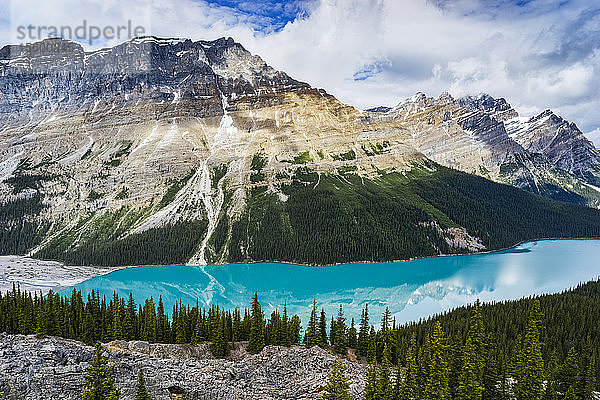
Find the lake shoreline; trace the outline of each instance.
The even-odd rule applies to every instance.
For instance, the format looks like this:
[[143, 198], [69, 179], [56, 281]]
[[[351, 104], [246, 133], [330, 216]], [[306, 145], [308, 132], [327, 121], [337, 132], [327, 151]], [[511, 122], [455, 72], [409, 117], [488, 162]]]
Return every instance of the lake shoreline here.
[[106, 267], [76, 266], [66, 265], [56, 261], [41, 260], [23, 256], [7, 255], [9, 256], [0, 256], [0, 292], [3, 293], [12, 289], [13, 285], [18, 286], [21, 291], [46, 294], [51, 290], [57, 292], [66, 289], [93, 278], [110, 274], [111, 273], [131, 267]]
[[[198, 302], [207, 307], [216, 303], [225, 308], [247, 307], [254, 293], [258, 293], [264, 302], [267, 314], [287, 303], [288, 313], [303, 315], [310, 311], [309, 306], [314, 300], [329, 313], [335, 314], [343, 303], [347, 318], [360, 318], [360, 310], [367, 304], [374, 315], [380, 315], [388, 308], [397, 321], [409, 322], [479, 300], [486, 302], [510, 300], [534, 294], [554, 293], [597, 278], [600, 272], [597, 261], [600, 256], [600, 240], [570, 238], [565, 240], [551, 238], [546, 240], [524, 242], [516, 245], [516, 250], [488, 252], [484, 254], [467, 254], [463, 257], [426, 258], [409, 264], [375, 263], [368, 264], [352, 263], [333, 268], [300, 267], [290, 263], [265, 263], [214, 265], [203, 267], [171, 265], [160, 268], [133, 268], [89, 280], [74, 287], [84, 293], [99, 290], [100, 295], [109, 298], [115, 291], [125, 299], [131, 292], [135, 299], [145, 299], [161, 295], [166, 310], [181, 302], [192, 307]], [[60, 294], [69, 295], [69, 288]]]
[[[22, 289], [33, 292], [47, 292], [48, 290], [59, 291], [73, 287], [81, 283], [100, 276], [107, 276], [125, 269], [134, 269], [148, 267], [156, 268], [175, 267], [206, 267], [199, 265], [173, 264], [163, 265], [136, 265], [112, 267], [86, 266], [70, 266], [55, 261], [41, 260], [19, 256], [4, 256], [25, 259], [40, 265], [54, 264], [55, 268], [44, 271], [30, 268], [26, 271], [15, 271], [11, 274], [0, 275], [0, 290], [6, 290], [11, 288], [13, 283], [19, 285]], [[522, 241], [512, 246], [500, 249], [465, 253], [443, 254], [385, 261], [358, 261], [319, 265], [315, 264], [305, 264], [286, 261], [259, 261], [209, 264], [206, 266], [224, 266], [270, 264], [278, 264], [309, 268], [325, 268], [349, 265], [393, 263], [398, 264], [413, 261], [441, 258], [493, 254], [515, 249], [523, 244], [550, 241], [600, 240], [596, 237], [583, 237], [581, 238], [545, 238], [533, 240]], [[76, 277], [72, 275], [75, 270], [79, 272]], [[47, 272], [44, 274], [37, 274], [40, 272]], [[82, 269], [86, 272], [81, 274]], [[23, 274], [28, 275], [26, 279]]]
[[153, 267], [196, 267], [215, 266], [238, 265], [267, 264], [283, 264], [295, 266], [315, 268], [326, 268], [344, 265], [363, 264], [386, 263], [401, 263], [419, 260], [446, 257], [455, 257], [475, 255], [482, 255], [494, 253], [498, 253], [514, 249], [524, 244], [546, 241], [592, 240], [600, 240], [600, 237], [579, 237], [571, 238], [551, 237], [549, 238], [544, 238], [522, 241], [511, 246], [505, 248], [472, 252], [460, 253], [439, 254], [435, 255], [414, 257], [406, 259], [385, 260], [377, 261], [369, 261], [365, 260], [359, 261], [342, 262], [329, 264], [310, 264], [286, 261], [274, 260], [266, 260], [242, 262], [235, 262], [221, 263], [202, 265], [174, 264], [156, 265], [152, 264], [146, 265], [137, 265], [120, 267], [123, 268]]

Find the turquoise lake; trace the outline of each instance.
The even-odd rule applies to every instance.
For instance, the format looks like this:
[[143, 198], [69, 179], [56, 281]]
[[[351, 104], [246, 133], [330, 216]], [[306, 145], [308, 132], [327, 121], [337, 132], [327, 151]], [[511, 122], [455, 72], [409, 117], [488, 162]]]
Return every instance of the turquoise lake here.
[[[267, 317], [275, 307], [281, 309], [286, 301], [289, 314], [298, 314], [305, 323], [313, 298], [326, 310], [329, 318], [342, 303], [349, 321], [352, 316], [358, 320], [365, 303], [369, 304], [373, 323], [377, 322], [385, 307], [389, 307], [399, 323], [415, 320], [475, 301], [495, 301], [518, 298], [534, 294], [558, 292], [600, 276], [600, 240], [549, 240], [526, 243], [509, 250], [485, 254], [430, 258], [404, 262], [386, 263], [361, 263], [324, 267], [311, 267], [274, 263], [237, 264], [200, 267], [183, 266], [143, 267], [120, 270], [104, 276], [91, 279], [75, 286], [85, 294], [97, 289], [108, 299], [115, 290], [120, 296], [128, 296], [131, 291], [137, 301], [161, 295], [168, 311], [178, 299], [191, 305], [196, 303], [196, 298], [203, 307], [217, 302], [225, 308], [248, 307], [256, 290]], [[65, 289], [62, 293], [67, 294], [72, 289]]]

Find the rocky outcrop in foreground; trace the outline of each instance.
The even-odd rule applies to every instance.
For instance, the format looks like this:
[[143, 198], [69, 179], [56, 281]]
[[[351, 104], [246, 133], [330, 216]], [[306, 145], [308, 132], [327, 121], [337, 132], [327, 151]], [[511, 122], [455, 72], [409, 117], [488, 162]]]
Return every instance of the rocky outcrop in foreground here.
[[[169, 390], [183, 389], [183, 399], [319, 399], [335, 356], [325, 350], [316, 347], [308, 349], [303, 346], [285, 347], [268, 346], [258, 355], [247, 355], [242, 344], [236, 347], [228, 360], [213, 359], [206, 344], [196, 345], [178, 345], [150, 344], [138, 341], [127, 342], [115, 341], [104, 345], [115, 368], [116, 386], [121, 389], [121, 399], [134, 399], [138, 369], [143, 366], [148, 390], [155, 400], [169, 399]], [[76, 341], [50, 337], [39, 339], [33, 336], [0, 334], [0, 390], [6, 399], [81, 399], [83, 374], [93, 355], [93, 348]], [[364, 386], [367, 366], [347, 361], [347, 377], [351, 380], [351, 389], [354, 399], [359, 398]]]

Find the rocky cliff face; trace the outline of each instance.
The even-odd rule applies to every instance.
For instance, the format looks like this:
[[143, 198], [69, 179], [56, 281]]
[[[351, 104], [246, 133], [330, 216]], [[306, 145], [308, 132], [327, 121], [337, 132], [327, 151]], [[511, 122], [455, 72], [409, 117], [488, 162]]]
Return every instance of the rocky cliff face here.
[[[0, 52], [2, 82], [2, 108], [6, 113], [17, 114], [24, 111], [36, 114], [46, 111], [80, 109], [99, 102], [123, 103], [133, 101], [166, 101], [204, 99], [221, 95], [234, 96], [257, 95], [261, 88], [268, 87], [270, 92], [297, 90], [309, 86], [292, 79], [282, 72], [273, 70], [257, 56], [252, 55], [231, 39], [222, 38], [214, 41], [197, 41], [144, 37], [130, 41], [109, 49], [86, 53], [78, 44], [60, 39], [49, 39], [28, 45], [6, 46]], [[204, 116], [221, 114], [220, 107], [204, 110]]]
[[599, 189], [597, 185], [600, 162], [599, 152], [574, 124], [568, 122], [548, 111], [530, 119], [519, 117], [517, 112], [503, 99], [495, 99], [486, 94], [455, 99], [445, 92], [438, 99], [428, 98], [425, 94], [419, 93], [386, 112], [368, 113], [367, 122], [381, 121], [385, 124], [410, 133], [409, 140], [412, 146], [422, 152], [429, 158], [445, 166], [480, 175], [555, 199], [583, 203], [596, 207], [600, 207]]
[[[267, 400], [292, 399], [321, 399], [321, 389], [325, 384], [335, 356], [325, 350], [315, 347], [309, 349], [299, 346], [289, 348], [270, 346], [257, 355], [248, 355], [240, 344], [232, 353], [232, 360], [212, 359], [207, 344], [193, 345], [165, 345], [123, 341], [109, 343], [104, 346], [115, 368], [115, 384], [121, 391], [121, 399], [134, 399], [138, 370], [143, 367], [146, 380], [146, 387], [154, 400], [169, 400], [169, 388], [176, 386], [183, 389], [183, 399], [263, 399]], [[42, 339], [29, 336], [0, 334], [0, 390], [8, 400], [60, 400], [80, 399], [83, 391], [83, 374], [93, 356], [93, 348], [75, 341], [49, 337]], [[345, 361], [348, 368], [346, 374], [351, 383], [351, 391], [355, 400], [361, 398], [365, 383], [366, 365]]]
[[507, 121], [506, 128], [511, 137], [529, 152], [542, 154], [551, 162], [560, 168], [573, 174], [584, 181], [594, 185], [598, 184], [600, 160], [600, 153], [590, 141], [584, 136], [575, 123], [569, 122], [549, 110], [547, 110], [538, 115], [530, 118], [517, 118]]
[[363, 112], [342, 103], [321, 89], [316, 89], [268, 66], [260, 57], [251, 54], [232, 39], [193, 42], [189, 40], [142, 37], [102, 51], [86, 52], [78, 44], [55, 38], [28, 45], [8, 46], [0, 49], [0, 191], [5, 204], [20, 205], [20, 216], [4, 221], [7, 227], [26, 221], [36, 225], [20, 231], [39, 233], [27, 249], [32, 256], [47, 248], [70, 251], [88, 243], [105, 243], [189, 221], [199, 221], [203, 233], [190, 239], [188, 262], [196, 264], [227, 259], [211, 253], [215, 235], [226, 243], [233, 233], [231, 227], [249, 207], [248, 192], [258, 187], [286, 202], [284, 186], [294, 184], [299, 170], [336, 176], [348, 173], [375, 180], [380, 174], [426, 168], [427, 160], [558, 199], [600, 207], [600, 189], [596, 187], [598, 153], [573, 125], [553, 117], [520, 122], [508, 102], [485, 95], [455, 99], [445, 93], [436, 100], [420, 93], [392, 108], [379, 108]]

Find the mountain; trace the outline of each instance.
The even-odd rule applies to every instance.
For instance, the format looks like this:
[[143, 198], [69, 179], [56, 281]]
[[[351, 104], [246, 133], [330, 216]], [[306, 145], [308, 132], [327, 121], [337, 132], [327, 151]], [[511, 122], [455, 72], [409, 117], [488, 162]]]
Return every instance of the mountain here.
[[[540, 237], [600, 236], [600, 212], [582, 205], [600, 206], [600, 191], [596, 188], [598, 152], [587, 144], [573, 124], [523, 122], [505, 100], [483, 96], [455, 99], [445, 93], [436, 100], [419, 93], [395, 107], [363, 112], [338, 101], [335, 97], [274, 69], [230, 38], [206, 41], [141, 37], [111, 48], [86, 53], [78, 44], [56, 38], [28, 45], [6, 46], [0, 50], [0, 190], [2, 194], [0, 248], [2, 254], [26, 253], [39, 258], [58, 259], [73, 264], [116, 265], [278, 260], [319, 264], [366, 260], [387, 260], [500, 248]], [[569, 146], [577, 144], [576, 155], [567, 163]], [[551, 140], [553, 128], [562, 134]]]
[[583, 134], [574, 123], [566, 121], [549, 110], [547, 110], [538, 115], [530, 118], [517, 118], [507, 121], [506, 128], [509, 135], [529, 152], [542, 154], [551, 162], [563, 170], [567, 171], [584, 181], [594, 185], [599, 185], [600, 167], [600, 152]]
[[548, 111], [531, 118], [522, 118], [503, 98], [495, 99], [486, 94], [455, 99], [445, 92], [437, 99], [425, 97], [421, 92], [384, 113], [368, 113], [369, 122], [382, 121], [388, 128], [407, 131], [406, 140], [429, 158], [443, 165], [483, 176], [498, 182], [509, 184], [553, 199], [600, 207], [600, 189], [597, 185], [600, 174], [600, 153], [573, 123], [568, 122]]

